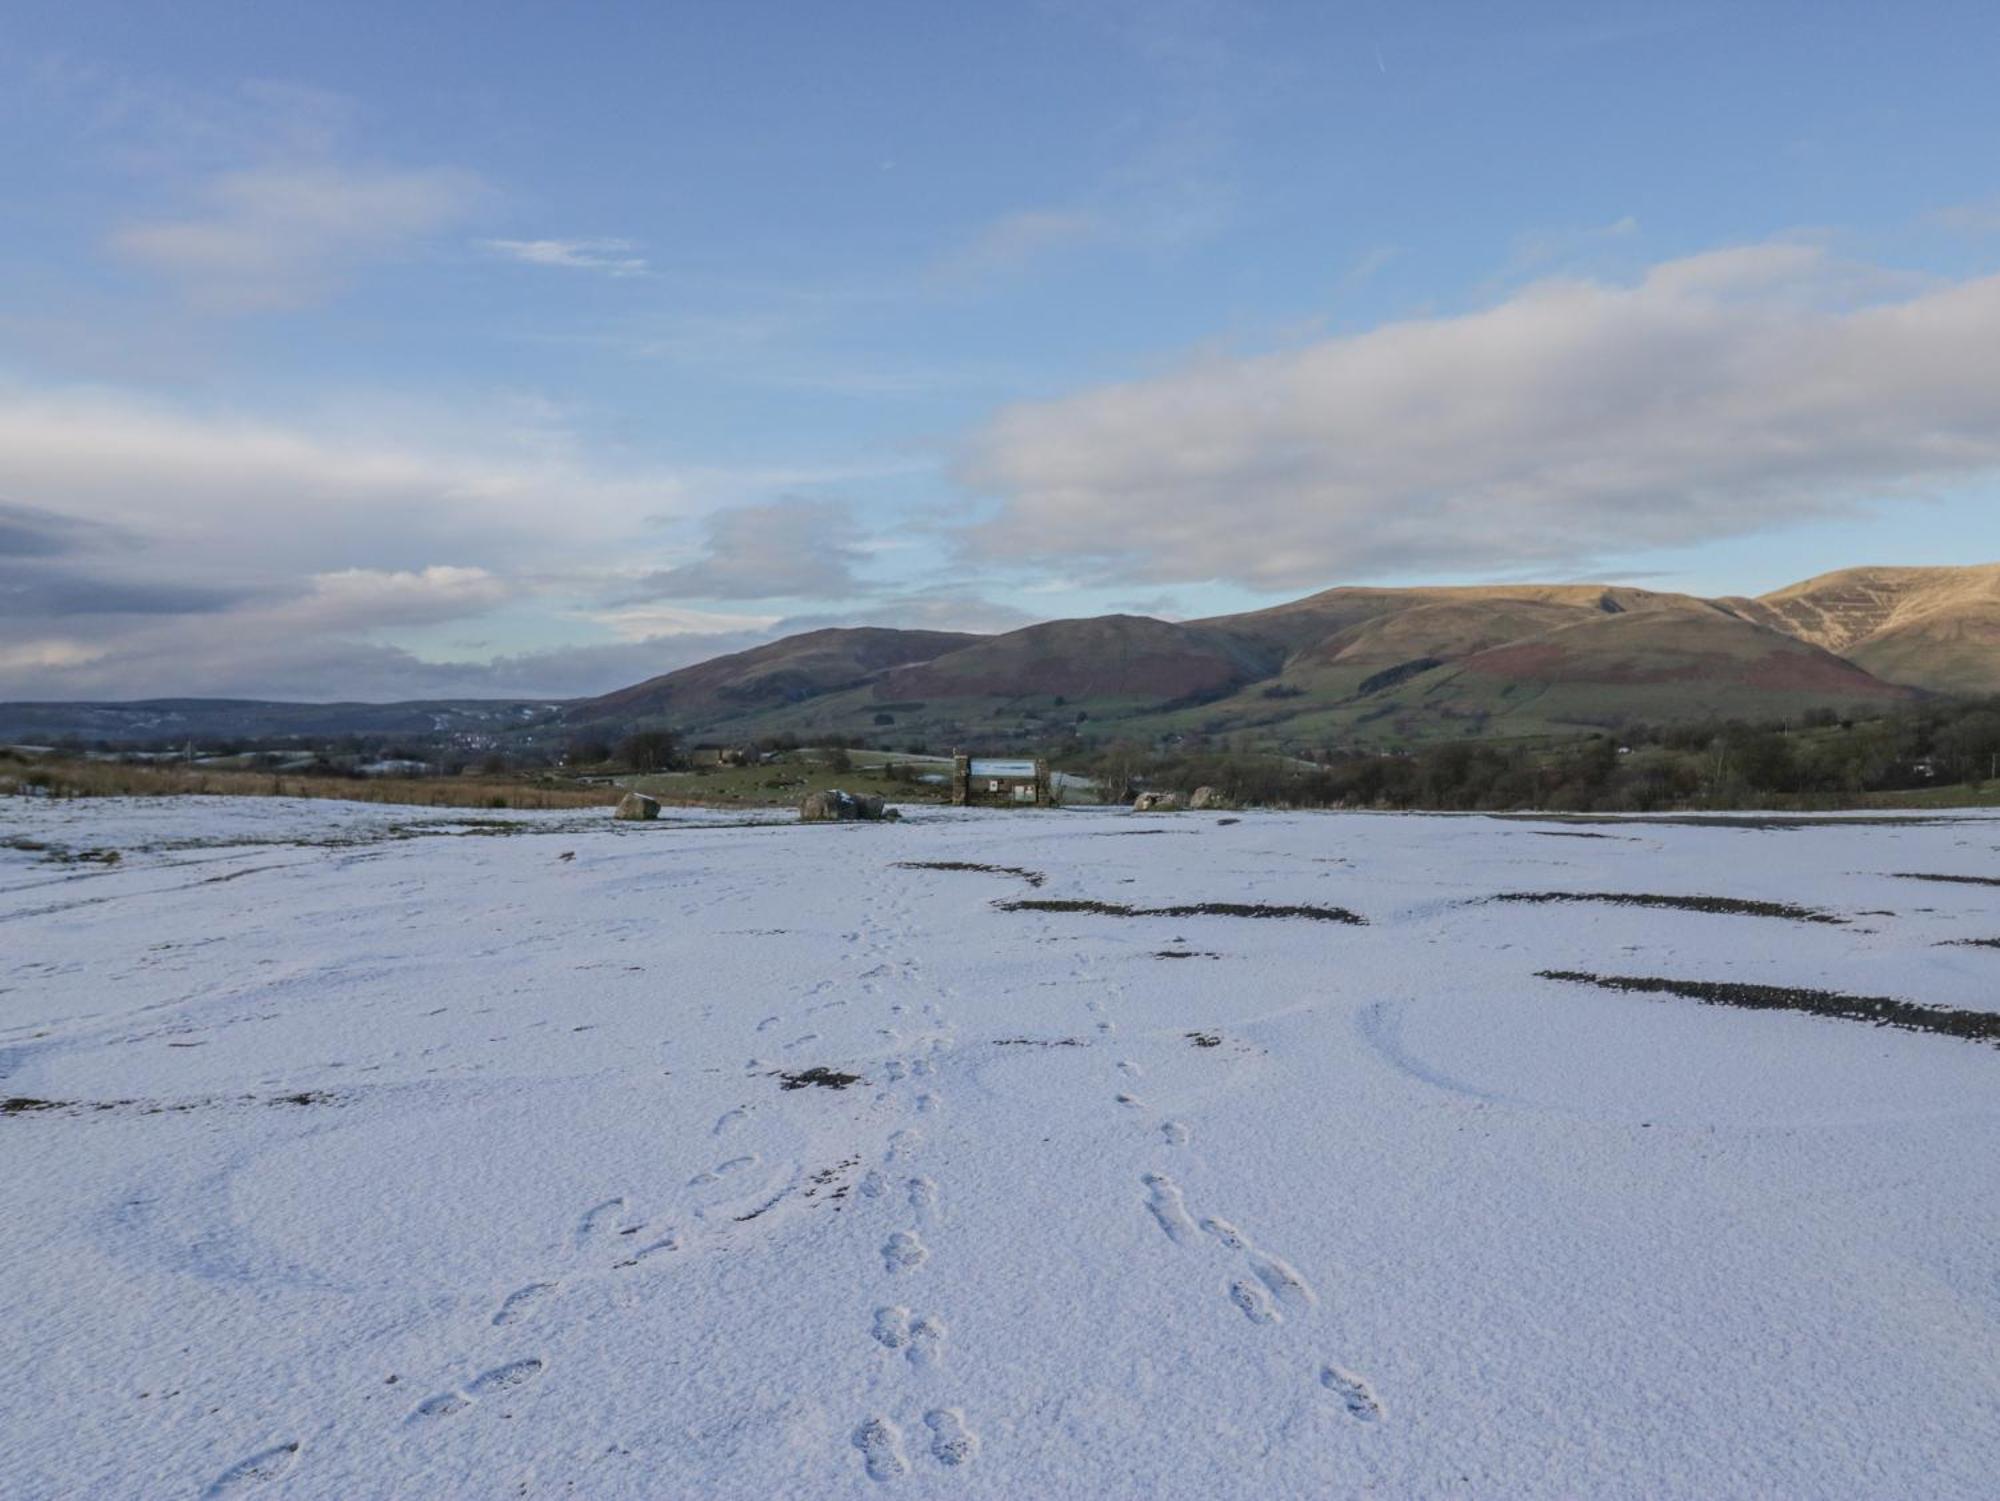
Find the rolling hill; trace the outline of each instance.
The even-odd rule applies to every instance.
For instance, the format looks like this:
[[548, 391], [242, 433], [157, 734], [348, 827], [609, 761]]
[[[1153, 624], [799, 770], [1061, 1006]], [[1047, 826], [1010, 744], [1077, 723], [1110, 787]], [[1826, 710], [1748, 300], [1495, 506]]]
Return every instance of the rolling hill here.
[[989, 638], [961, 633], [899, 630], [880, 628], [831, 628], [804, 633], [703, 662], [570, 706], [570, 718], [589, 721], [669, 717], [680, 723], [712, 723], [835, 694], [871, 681], [877, 674], [982, 644]]
[[[942, 637], [934, 633], [824, 631], [710, 662], [568, 709], [574, 723], [611, 721], [639, 710], [692, 735], [841, 734], [997, 744], [1074, 733], [1087, 737], [1200, 734], [1288, 745], [1341, 743], [1390, 747], [1462, 735], [1546, 736], [1645, 721], [1796, 717], [1816, 708], [1863, 712], [1930, 693], [2000, 691], [2000, 581], [1999, 566], [1984, 569], [1854, 570], [1751, 599], [1713, 599], [1620, 586], [1546, 585], [1398, 589], [1336, 588], [1266, 610], [1177, 623], [1129, 615], [1050, 622], [991, 637]], [[837, 670], [801, 675], [775, 667], [795, 659], [838, 663]]]
[[0, 740], [71, 735], [125, 742], [189, 735], [492, 731], [547, 734], [665, 725], [696, 741], [841, 734], [905, 743], [1010, 745], [1074, 734], [1088, 738], [1205, 735], [1266, 745], [1391, 747], [1470, 735], [1542, 737], [1648, 722], [1792, 718], [1817, 709], [1864, 713], [1926, 694], [2000, 694], [2000, 564], [1966, 567], [1849, 569], [1754, 597], [1709, 598], [1623, 586], [1523, 584], [1440, 588], [1337, 588], [1262, 610], [1179, 623], [1126, 614], [1047, 622], [992, 636], [868, 627], [819, 629], [687, 667], [602, 696], [554, 705], [461, 702], [394, 705], [312, 705], [176, 700], [140, 704], [0, 705]]

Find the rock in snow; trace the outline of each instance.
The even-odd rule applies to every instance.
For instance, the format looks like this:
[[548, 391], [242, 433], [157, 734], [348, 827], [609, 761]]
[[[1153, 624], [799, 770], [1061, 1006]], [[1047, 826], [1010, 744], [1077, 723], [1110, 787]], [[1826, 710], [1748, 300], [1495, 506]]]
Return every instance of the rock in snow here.
[[655, 820], [660, 816], [661, 804], [657, 799], [636, 791], [628, 791], [614, 808], [614, 818], [621, 820]]
[[870, 794], [853, 794], [837, 788], [810, 792], [799, 804], [799, 818], [805, 822], [854, 821], [877, 821], [900, 818], [899, 811], [888, 807], [882, 797]]

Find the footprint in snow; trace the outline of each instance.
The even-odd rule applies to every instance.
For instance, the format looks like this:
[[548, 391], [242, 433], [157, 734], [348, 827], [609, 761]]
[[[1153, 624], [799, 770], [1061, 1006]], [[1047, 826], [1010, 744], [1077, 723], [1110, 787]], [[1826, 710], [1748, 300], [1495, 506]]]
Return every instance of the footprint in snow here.
[[877, 1309], [870, 1334], [876, 1341], [891, 1351], [900, 1351], [906, 1349], [910, 1342], [910, 1310], [899, 1305]]
[[900, 1230], [890, 1235], [882, 1250], [885, 1268], [892, 1273], [916, 1268], [928, 1259], [929, 1252], [914, 1231]]
[[215, 1480], [203, 1495], [208, 1498], [222, 1498], [235, 1496], [248, 1489], [280, 1478], [292, 1468], [301, 1447], [299, 1441], [292, 1441], [267, 1449], [238, 1462]]
[[531, 1357], [488, 1370], [469, 1382], [464, 1389], [466, 1395], [476, 1401], [496, 1393], [522, 1385], [538, 1376], [544, 1370], [544, 1361]]
[[465, 1397], [456, 1392], [448, 1392], [435, 1395], [420, 1402], [411, 1414], [411, 1421], [429, 1421], [448, 1417], [468, 1408], [471, 1404]]
[[944, 1342], [949, 1329], [941, 1319], [927, 1315], [917, 1319], [910, 1325], [908, 1346], [906, 1356], [910, 1364], [919, 1368], [928, 1368], [941, 1362], [944, 1354]]
[[1365, 1379], [1330, 1363], [1321, 1370], [1319, 1378], [1321, 1385], [1339, 1399], [1349, 1415], [1362, 1422], [1374, 1423], [1382, 1420], [1384, 1412], [1381, 1404]]
[[949, 1331], [942, 1320], [928, 1315], [912, 1319], [909, 1309], [899, 1305], [877, 1309], [870, 1335], [887, 1350], [902, 1353], [912, 1365], [922, 1368], [936, 1364], [942, 1359], [944, 1338]]
[[628, 1203], [623, 1196], [606, 1199], [585, 1212], [578, 1225], [576, 1235], [579, 1243], [587, 1242], [623, 1222]]
[[1117, 1065], [1119, 1071], [1128, 1077], [1138, 1078], [1143, 1076], [1144, 1070], [1139, 1064], [1131, 1060], [1121, 1060]]
[[437, 1394], [424, 1400], [412, 1411], [409, 1422], [436, 1421], [462, 1412], [484, 1398], [522, 1385], [538, 1377], [546, 1367], [542, 1360], [531, 1357], [494, 1368], [480, 1374], [458, 1391]]
[[866, 1419], [853, 1435], [852, 1444], [862, 1452], [866, 1472], [872, 1480], [883, 1482], [902, 1477], [910, 1467], [903, 1451], [901, 1430], [887, 1418], [879, 1415]]
[[1230, 1299], [1253, 1324], [1265, 1325], [1283, 1321], [1265, 1290], [1255, 1282], [1247, 1279], [1236, 1279], [1230, 1285], [1228, 1291]]
[[1164, 1124], [1161, 1129], [1163, 1138], [1168, 1145], [1184, 1145], [1189, 1142], [1191, 1135], [1190, 1129], [1185, 1123], [1178, 1121], [1171, 1121]]
[[1185, 1244], [1196, 1235], [1196, 1226], [1186, 1210], [1182, 1191], [1166, 1174], [1148, 1173], [1141, 1178], [1149, 1190], [1147, 1207], [1166, 1234], [1177, 1243]]
[[670, 1232], [669, 1234], [637, 1250], [629, 1257], [614, 1264], [614, 1269], [624, 1269], [635, 1266], [657, 1254], [679, 1250], [683, 1243], [679, 1232]]
[[920, 1176], [910, 1179], [908, 1185], [908, 1201], [911, 1208], [923, 1219], [934, 1215], [938, 1201], [938, 1188], [936, 1183], [928, 1177]]
[[552, 1282], [534, 1282], [526, 1285], [508, 1295], [491, 1319], [492, 1325], [497, 1327], [514, 1323], [525, 1317], [539, 1303], [556, 1290], [557, 1285]]
[[925, 1415], [926, 1426], [931, 1430], [931, 1452], [938, 1462], [949, 1467], [959, 1466], [970, 1461], [978, 1452], [979, 1440], [965, 1425], [962, 1412], [957, 1409], [934, 1409]]
[[697, 1175], [689, 1181], [689, 1186], [700, 1186], [715, 1183], [726, 1177], [758, 1164], [761, 1160], [760, 1155], [755, 1153], [731, 1159]]
[[1318, 1303], [1315, 1292], [1300, 1274], [1281, 1258], [1262, 1252], [1252, 1252], [1250, 1258], [1251, 1270], [1279, 1301], [1297, 1309], [1310, 1308]]
[[1217, 1217], [1208, 1217], [1201, 1220], [1201, 1228], [1219, 1240], [1231, 1250], [1246, 1251], [1250, 1249], [1249, 1243], [1239, 1230], [1227, 1221]]
[[878, 1198], [887, 1190], [887, 1180], [878, 1170], [870, 1169], [862, 1177], [858, 1186], [861, 1194], [871, 1199]]
[[719, 1136], [737, 1126], [747, 1116], [747, 1110], [741, 1106], [726, 1112], [717, 1119], [712, 1130], [712, 1135]]

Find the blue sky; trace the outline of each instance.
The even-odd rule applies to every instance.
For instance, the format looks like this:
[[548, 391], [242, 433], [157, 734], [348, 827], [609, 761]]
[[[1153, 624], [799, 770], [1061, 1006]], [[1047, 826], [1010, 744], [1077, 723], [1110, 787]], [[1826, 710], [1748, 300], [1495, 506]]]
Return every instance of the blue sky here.
[[72, 3], [0, 16], [0, 697], [557, 695], [601, 690], [812, 623], [881, 623], [983, 629], [1118, 608], [1179, 618], [1261, 605], [1336, 584], [1616, 578], [1698, 593], [1758, 592], [1840, 565], [2000, 560], [2000, 109], [1990, 75], [2000, 24], [1993, 6], [1117, 3], [472, 5]]

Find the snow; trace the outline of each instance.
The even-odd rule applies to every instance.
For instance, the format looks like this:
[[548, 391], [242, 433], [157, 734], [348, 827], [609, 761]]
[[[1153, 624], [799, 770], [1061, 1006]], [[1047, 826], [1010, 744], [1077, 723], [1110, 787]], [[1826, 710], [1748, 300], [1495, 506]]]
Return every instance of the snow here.
[[[488, 815], [324, 802], [184, 798], [0, 804], [0, 1095], [59, 1103], [2, 1114], [0, 1492], [10, 1498], [218, 1496], [1687, 1497], [1987, 1497], [2000, 1456], [2000, 1049], [1969, 1040], [1542, 980], [1539, 970], [1757, 981], [1992, 1011], [2000, 950], [1952, 943], [2000, 936], [2000, 887], [1907, 880], [1895, 872], [1999, 875], [2000, 819], [1736, 827], [1393, 816], [916, 810], [900, 825], [801, 826], [670, 808], [658, 824], [612, 824], [606, 810]], [[1726, 896], [1823, 907], [1845, 923], [1483, 898], [1548, 890]], [[1368, 925], [1223, 916], [1135, 917], [1000, 908], [1017, 899], [1347, 906]], [[119, 864], [61, 863], [8, 840], [123, 852]], [[989, 863], [1047, 877], [905, 868], [904, 861]], [[860, 1078], [844, 1089], [797, 1081], [811, 1067]]]

